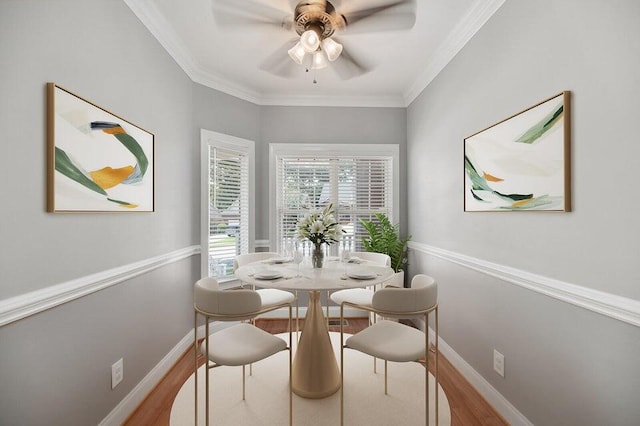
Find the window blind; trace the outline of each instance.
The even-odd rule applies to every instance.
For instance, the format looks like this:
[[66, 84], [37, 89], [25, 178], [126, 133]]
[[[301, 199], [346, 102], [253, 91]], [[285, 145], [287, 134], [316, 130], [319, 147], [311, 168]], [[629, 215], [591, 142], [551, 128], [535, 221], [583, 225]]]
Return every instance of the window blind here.
[[278, 244], [278, 251], [295, 240], [295, 227], [298, 219], [310, 210], [324, 207], [330, 203], [334, 206], [336, 217], [346, 232], [338, 246], [333, 248], [334, 254], [342, 247], [356, 252], [363, 250], [361, 239], [367, 235], [359, 220], [375, 220], [375, 213], [383, 213], [393, 220], [393, 158], [352, 155], [341, 157], [279, 157], [276, 161], [276, 201], [277, 219], [276, 240]]
[[247, 253], [249, 248], [249, 158], [247, 152], [214, 146], [209, 146], [209, 275], [221, 278], [233, 276], [233, 259], [238, 254]]

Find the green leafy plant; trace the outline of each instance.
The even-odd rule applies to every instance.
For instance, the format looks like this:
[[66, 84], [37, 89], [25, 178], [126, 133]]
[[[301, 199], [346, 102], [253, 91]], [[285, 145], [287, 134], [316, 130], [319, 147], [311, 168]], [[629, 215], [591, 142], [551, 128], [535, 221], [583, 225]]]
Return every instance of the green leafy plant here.
[[376, 221], [369, 221], [358, 219], [368, 233], [368, 237], [363, 237], [362, 242], [366, 251], [371, 252], [383, 253], [389, 255], [391, 259], [391, 266], [396, 273], [404, 269], [408, 262], [408, 255], [407, 244], [411, 237], [410, 235], [401, 239], [399, 235], [399, 224], [392, 224], [388, 217], [382, 213], [375, 213]]

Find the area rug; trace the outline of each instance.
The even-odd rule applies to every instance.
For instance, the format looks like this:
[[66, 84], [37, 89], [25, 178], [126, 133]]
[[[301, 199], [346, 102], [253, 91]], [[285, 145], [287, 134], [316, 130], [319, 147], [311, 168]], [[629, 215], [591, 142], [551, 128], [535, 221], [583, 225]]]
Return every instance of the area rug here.
[[[373, 373], [373, 358], [352, 350], [345, 350], [345, 425], [359, 426], [424, 425], [424, 367], [416, 362], [388, 364], [388, 395], [384, 395], [384, 378], [383, 361], [378, 361], [377, 373]], [[249, 377], [247, 367], [246, 400], [242, 401], [242, 367], [221, 367], [209, 370], [211, 394], [210, 405], [212, 426], [277, 426], [288, 425], [288, 352], [282, 352], [253, 365], [253, 374]], [[331, 396], [323, 399], [305, 399], [294, 394], [293, 407], [294, 426], [334, 426], [340, 424], [340, 390]], [[194, 375], [184, 383], [174, 401], [170, 417], [170, 426], [194, 426]], [[439, 385], [439, 425], [449, 426], [451, 421], [450, 407], [443, 389]], [[204, 425], [204, 394], [205, 370], [203, 366], [198, 370], [199, 400], [199, 425]], [[435, 380], [430, 374], [430, 424], [435, 425], [434, 392]], [[340, 333], [331, 332], [331, 340], [339, 364]], [[280, 334], [283, 339], [288, 340], [288, 334]]]

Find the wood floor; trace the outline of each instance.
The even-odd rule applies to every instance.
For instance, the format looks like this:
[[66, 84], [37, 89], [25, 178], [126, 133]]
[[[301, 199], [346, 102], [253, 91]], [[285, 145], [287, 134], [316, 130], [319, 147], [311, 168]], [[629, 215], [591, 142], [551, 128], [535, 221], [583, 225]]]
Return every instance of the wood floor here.
[[[440, 354], [439, 361], [439, 382], [447, 396], [451, 410], [451, 426], [457, 426], [490, 425], [490, 426], [507, 425], [506, 421], [494, 410], [459, 372]], [[193, 346], [179, 360], [123, 425], [129, 426], [150, 425], [168, 426], [172, 404], [175, 397], [183, 384], [193, 372], [194, 368], [193, 353]], [[274, 319], [258, 319], [256, 323], [259, 327], [273, 334], [281, 333], [286, 331], [287, 321]], [[366, 327], [368, 323], [367, 318], [348, 318], [349, 325], [345, 327], [345, 332], [354, 333]], [[430, 367], [432, 367], [434, 354], [430, 352]], [[339, 331], [339, 326], [331, 326], [330, 331]]]

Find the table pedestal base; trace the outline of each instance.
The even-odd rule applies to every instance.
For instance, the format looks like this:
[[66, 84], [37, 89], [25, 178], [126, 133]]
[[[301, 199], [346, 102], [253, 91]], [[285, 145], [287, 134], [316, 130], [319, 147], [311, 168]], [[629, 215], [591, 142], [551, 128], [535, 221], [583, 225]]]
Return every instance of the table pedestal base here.
[[301, 397], [317, 399], [333, 395], [340, 387], [340, 373], [334, 353], [320, 302], [320, 291], [309, 291], [309, 304], [303, 328], [293, 364], [292, 381], [293, 392]]

